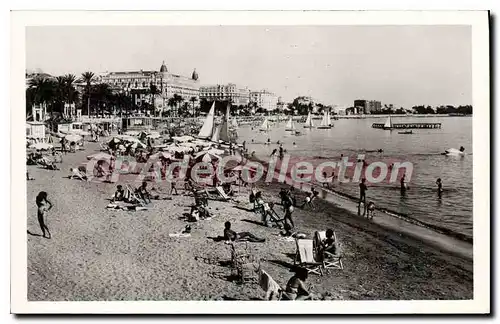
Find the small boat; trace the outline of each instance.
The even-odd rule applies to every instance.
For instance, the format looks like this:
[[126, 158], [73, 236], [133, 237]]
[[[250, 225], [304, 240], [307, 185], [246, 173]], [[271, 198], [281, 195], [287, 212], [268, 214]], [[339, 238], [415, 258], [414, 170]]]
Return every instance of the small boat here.
[[314, 126], [311, 114], [309, 111], [307, 118], [307, 119], [304, 125], [302, 126], [305, 128], [314, 128]]
[[296, 136], [297, 136], [301, 135], [301, 132], [297, 130], [295, 130], [293, 134]]
[[295, 130], [294, 123], [292, 117], [290, 117], [290, 118], [285, 126], [285, 131], [293, 131]]
[[323, 118], [320, 125], [316, 128], [321, 129], [330, 129], [332, 127], [331, 124], [329, 113], [330, 112], [325, 111]]
[[412, 130], [409, 130], [405, 131], [401, 131], [397, 133], [399, 134], [413, 134]]
[[268, 120], [267, 117], [266, 117], [263, 122], [259, 129], [259, 131], [264, 132], [266, 132], [270, 130], [270, 125]]
[[445, 150], [445, 154], [444, 152], [443, 155], [456, 156], [464, 156], [466, 155], [464, 146], [459, 149], [452, 148]]
[[392, 130], [393, 126], [392, 125], [391, 117], [389, 116], [386, 121], [383, 127], [384, 130]]

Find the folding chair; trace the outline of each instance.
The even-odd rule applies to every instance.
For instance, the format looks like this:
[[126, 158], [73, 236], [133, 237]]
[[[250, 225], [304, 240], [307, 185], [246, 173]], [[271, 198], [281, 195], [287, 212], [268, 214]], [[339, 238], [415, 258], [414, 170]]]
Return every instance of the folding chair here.
[[323, 250], [321, 247], [321, 243], [326, 239], [326, 231], [317, 231], [314, 236], [317, 243], [316, 244], [318, 250], [322, 252], [323, 267], [326, 269], [343, 269], [342, 258], [338, 250], [338, 243], [335, 231], [333, 232], [333, 236], [335, 243], [337, 247], [335, 253]]
[[305, 268], [310, 273], [314, 273], [322, 276], [323, 274], [322, 269], [323, 263], [317, 260], [316, 254], [314, 248], [313, 240], [309, 239], [297, 239], [296, 242], [297, 250], [295, 259], [294, 264]]
[[285, 218], [280, 218], [280, 217], [271, 205], [268, 211], [267, 209], [267, 214], [269, 217], [271, 222], [275, 224], [280, 229], [284, 227]]
[[222, 187], [219, 186], [214, 188], [203, 190], [206, 192], [208, 199], [215, 200], [229, 201], [231, 198], [225, 194], [225, 193]]

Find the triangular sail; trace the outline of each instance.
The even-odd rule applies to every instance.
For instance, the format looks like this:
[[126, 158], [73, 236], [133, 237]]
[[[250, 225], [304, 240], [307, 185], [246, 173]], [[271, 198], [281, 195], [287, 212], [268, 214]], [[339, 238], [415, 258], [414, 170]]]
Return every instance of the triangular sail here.
[[314, 125], [313, 124], [312, 116], [310, 112], [309, 111], [307, 118], [306, 123], [305, 121], [305, 126], [307, 127], [311, 127], [311, 129]]
[[327, 113], [327, 125], [331, 125], [331, 118], [329, 110]]
[[237, 121], [235, 117], [233, 117], [232, 122], [231, 124], [232, 128], [237, 129], [239, 127]]
[[201, 129], [200, 130], [198, 136], [200, 138], [205, 138], [207, 139], [212, 137], [214, 129], [214, 120], [215, 102], [214, 102]]
[[392, 128], [392, 124], [391, 117], [389, 116], [386, 121], [384, 125], [384, 128]]
[[260, 130], [264, 131], [268, 131], [269, 129], [269, 123], [267, 117], [266, 117], [263, 122], [263, 123], [260, 128]]
[[293, 128], [292, 129], [293, 125], [293, 121], [291, 116], [289, 120], [285, 126], [285, 130], [292, 130]]
[[291, 130], [296, 130], [296, 127], [295, 122], [292, 121]]
[[228, 127], [229, 118], [230, 114], [230, 104], [228, 104], [227, 107], [225, 117], [224, 115], [222, 123], [220, 127], [220, 132], [219, 136], [220, 140], [224, 141], [225, 142], [230, 142]]
[[222, 127], [218, 126], [213, 133], [211, 140], [213, 142], [214, 142], [218, 143], [220, 139], [220, 134], [221, 128]]
[[326, 126], [330, 125], [328, 123], [328, 118], [326, 110], [325, 112], [321, 122], [320, 126]]

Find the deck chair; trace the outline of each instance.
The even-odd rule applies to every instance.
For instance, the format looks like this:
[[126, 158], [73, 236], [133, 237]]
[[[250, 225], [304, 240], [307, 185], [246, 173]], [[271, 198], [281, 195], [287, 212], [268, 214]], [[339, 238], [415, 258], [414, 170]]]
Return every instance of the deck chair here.
[[138, 197], [134, 189], [129, 186], [131, 185], [125, 185], [124, 192], [124, 201], [127, 202], [138, 205], [143, 206], [143, 200]]
[[285, 219], [280, 217], [274, 209], [270, 202], [269, 210], [268, 208], [267, 212], [267, 216], [269, 216], [269, 220], [270, 222], [275, 224], [279, 229], [283, 228], [284, 226]]
[[294, 264], [305, 268], [310, 273], [314, 273], [323, 276], [322, 268], [323, 264], [321, 261], [317, 261], [318, 259], [314, 247], [313, 240], [309, 239], [297, 239], [296, 244], [297, 250], [294, 262]]
[[342, 258], [338, 250], [338, 242], [335, 231], [333, 233], [333, 237], [336, 243], [337, 247], [337, 251], [334, 253], [320, 249], [321, 244], [326, 238], [326, 231], [317, 231], [314, 235], [316, 243], [316, 247], [321, 251], [317, 251], [323, 254], [321, 256], [322, 260], [324, 269], [343, 269]]
[[205, 189], [205, 191], [208, 197], [208, 199], [216, 200], [229, 201], [231, 198], [226, 194], [221, 186], [216, 186], [218, 187], [207, 189]]

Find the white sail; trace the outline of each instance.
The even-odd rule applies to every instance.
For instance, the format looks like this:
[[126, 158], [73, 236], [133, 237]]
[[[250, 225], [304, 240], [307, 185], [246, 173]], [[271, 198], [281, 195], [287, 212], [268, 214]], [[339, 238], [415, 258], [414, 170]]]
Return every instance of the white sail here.
[[260, 126], [260, 130], [263, 131], [268, 131], [269, 129], [269, 123], [267, 117], [266, 117], [263, 122], [264, 123]]
[[199, 132], [198, 137], [207, 139], [212, 137], [213, 133], [214, 125], [214, 120], [215, 102], [214, 102], [211, 108], [203, 125]]
[[325, 111], [324, 115], [321, 122], [320, 126], [326, 126], [330, 125], [328, 123], [328, 115], [326, 114], [329, 114]]
[[331, 122], [331, 118], [329, 110], [327, 113], [327, 125], [331, 125], [332, 123]]
[[290, 131], [288, 130], [293, 130], [293, 120], [291, 116], [290, 118], [286, 125], [285, 126], [285, 130]]
[[296, 126], [294, 121], [292, 121], [291, 130], [294, 131], [296, 130]]
[[386, 121], [384, 125], [384, 128], [392, 128], [392, 126], [391, 117], [389, 116]]
[[238, 128], [238, 124], [236, 119], [235, 116], [232, 120], [232, 125], [231, 123], [232, 128], [236, 129]]
[[314, 126], [312, 118], [310, 111], [307, 117], [307, 119], [305, 123], [304, 127], [309, 128], [315, 127]]
[[220, 132], [221, 128], [220, 126], [218, 127], [214, 130], [211, 140], [213, 142], [214, 142], [218, 143], [220, 138]]
[[228, 127], [230, 112], [230, 104], [228, 104], [225, 115], [220, 126], [219, 139], [223, 141], [224, 142], [230, 142]]

